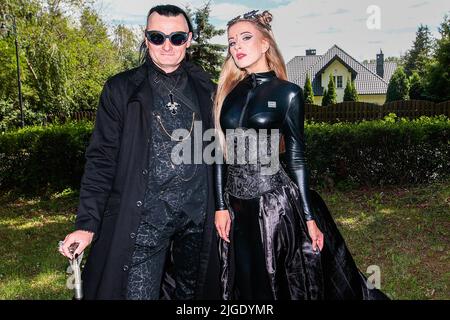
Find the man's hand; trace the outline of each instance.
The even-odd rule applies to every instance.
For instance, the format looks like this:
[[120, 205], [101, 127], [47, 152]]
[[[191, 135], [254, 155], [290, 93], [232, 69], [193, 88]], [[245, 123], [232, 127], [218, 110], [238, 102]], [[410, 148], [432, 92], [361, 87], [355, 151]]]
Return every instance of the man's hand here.
[[230, 242], [229, 238], [229, 234], [231, 225], [231, 220], [230, 215], [228, 210], [221, 210], [215, 212], [215, 225], [218, 233], [221, 238], [227, 242]]
[[[76, 258], [88, 245], [90, 245], [93, 239], [94, 233], [86, 231], [80, 230], [79, 230], [67, 235], [59, 249], [59, 251], [62, 255], [68, 257], [66, 258], [72, 259]], [[76, 250], [72, 253], [70, 252], [69, 247], [74, 244], [78, 244]]]

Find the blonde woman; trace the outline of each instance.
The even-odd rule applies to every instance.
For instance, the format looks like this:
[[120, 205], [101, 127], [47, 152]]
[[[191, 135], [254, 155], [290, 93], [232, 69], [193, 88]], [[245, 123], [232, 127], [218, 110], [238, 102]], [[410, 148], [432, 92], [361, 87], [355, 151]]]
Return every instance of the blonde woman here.
[[[256, 10], [231, 20], [228, 24], [228, 40], [229, 52], [223, 67], [218, 86], [214, 110], [215, 126], [220, 139], [225, 162], [215, 165], [216, 208], [215, 223], [220, 240], [219, 248], [221, 269], [220, 279], [223, 299], [360, 299], [385, 298], [381, 291], [369, 289], [364, 277], [358, 270], [323, 201], [317, 193], [309, 189], [305, 155], [304, 130], [304, 102], [301, 88], [287, 81], [285, 64], [272, 34], [271, 25], [272, 15], [267, 11], [260, 13]], [[265, 141], [268, 158], [279, 160], [278, 139], [274, 145], [272, 136], [278, 133], [284, 137], [285, 157], [285, 168], [278, 166], [277, 170], [267, 173], [268, 164], [260, 158], [261, 145], [252, 151], [250, 141]], [[230, 160], [241, 156], [247, 161], [239, 162]]]

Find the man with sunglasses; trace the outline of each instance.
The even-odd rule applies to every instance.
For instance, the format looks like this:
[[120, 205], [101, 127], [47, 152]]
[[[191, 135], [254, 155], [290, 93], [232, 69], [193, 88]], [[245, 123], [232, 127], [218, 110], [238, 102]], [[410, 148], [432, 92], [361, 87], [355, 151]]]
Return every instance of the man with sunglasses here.
[[[215, 88], [209, 76], [199, 67], [187, 61], [186, 50], [191, 44], [193, 28], [186, 13], [178, 7], [170, 5], [161, 5], [151, 9], [148, 15], [144, 41], [141, 47], [143, 54], [143, 64], [139, 67], [117, 75], [108, 80], [101, 95], [94, 132], [86, 154], [87, 163], [81, 185], [80, 200], [76, 222], [77, 231], [67, 236], [60, 250], [62, 254], [70, 258], [79, 254], [92, 242], [92, 246], [83, 274], [84, 298], [90, 299], [170, 299], [219, 298], [219, 283], [205, 282], [211, 243], [213, 233], [214, 199], [211, 166], [193, 163], [193, 159], [202, 159], [202, 155], [195, 157], [194, 152], [203, 152], [191, 147], [191, 163], [174, 164], [170, 152], [177, 143], [202, 139], [202, 132], [213, 127], [211, 118], [212, 96]], [[79, 244], [72, 257], [68, 249], [73, 242]], [[184, 135], [176, 137], [173, 133], [177, 129], [183, 129]], [[202, 131], [194, 130], [194, 123], [202, 123]]]

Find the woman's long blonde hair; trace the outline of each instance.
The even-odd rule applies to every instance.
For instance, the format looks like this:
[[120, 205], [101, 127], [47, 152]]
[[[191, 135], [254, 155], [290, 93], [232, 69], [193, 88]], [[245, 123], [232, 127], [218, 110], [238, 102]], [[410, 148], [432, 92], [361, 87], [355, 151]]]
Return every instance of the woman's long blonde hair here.
[[[218, 86], [214, 102], [214, 120], [216, 135], [219, 139], [220, 146], [225, 157], [226, 155], [226, 144], [225, 137], [220, 124], [220, 117], [222, 106], [226, 96], [230, 93], [237, 84], [240, 81], [247, 75], [246, 71], [237, 67], [231, 55], [229, 50], [223, 65], [219, 79]], [[283, 80], [287, 80], [287, 73], [285, 63], [283, 58], [274, 38], [272, 31], [265, 25], [257, 20], [251, 20], [243, 19], [241, 20], [237, 20], [228, 26], [228, 31], [230, 27], [236, 23], [244, 21], [252, 23], [262, 34], [263, 38], [269, 43], [269, 49], [265, 52], [265, 57], [270, 70], [273, 70], [278, 78]]]

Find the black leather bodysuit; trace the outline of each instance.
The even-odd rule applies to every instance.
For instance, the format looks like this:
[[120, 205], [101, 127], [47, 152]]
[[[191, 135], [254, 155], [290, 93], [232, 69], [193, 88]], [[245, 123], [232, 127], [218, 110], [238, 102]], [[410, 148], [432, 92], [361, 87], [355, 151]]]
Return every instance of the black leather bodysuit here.
[[[286, 170], [299, 189], [306, 220], [313, 220], [313, 215], [310, 204], [307, 169], [305, 155], [304, 130], [304, 103], [302, 91], [300, 87], [292, 83], [278, 79], [273, 71], [262, 73], [251, 74], [241, 81], [228, 95], [224, 101], [220, 118], [222, 130], [235, 129], [240, 127], [257, 129], [279, 129], [284, 136], [286, 151], [285, 158]], [[223, 210], [227, 208], [224, 199], [224, 192], [226, 173], [226, 164], [222, 165], [218, 164], [215, 171], [216, 185], [216, 210]]]

